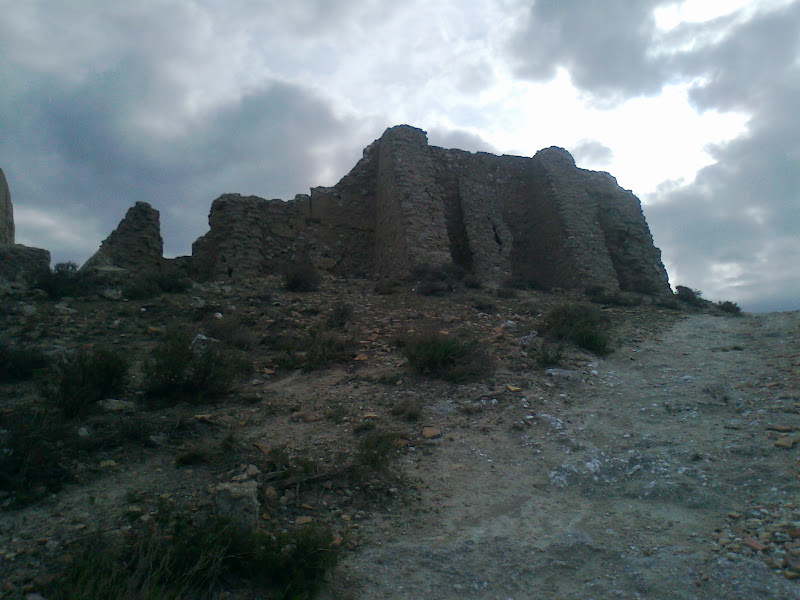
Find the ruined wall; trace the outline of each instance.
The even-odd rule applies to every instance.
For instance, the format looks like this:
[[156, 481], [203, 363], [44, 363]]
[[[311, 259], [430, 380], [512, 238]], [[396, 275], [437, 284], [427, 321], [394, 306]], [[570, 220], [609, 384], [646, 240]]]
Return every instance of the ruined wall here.
[[10, 192], [5, 176], [1, 168], [0, 171], [0, 244], [15, 244], [15, 232], [13, 214], [13, 209]]
[[390, 276], [403, 275], [418, 270], [435, 270], [444, 268], [452, 263], [443, 199], [443, 190], [435, 184], [434, 161], [428, 147], [425, 133], [415, 128], [402, 126], [389, 129], [379, 141], [377, 192], [376, 197], [376, 232], [375, 265], [378, 273]]
[[654, 293], [669, 293], [667, 277], [635, 195], [621, 189], [609, 175], [578, 169], [567, 151], [553, 147], [541, 151], [531, 158], [465, 152], [428, 146], [425, 132], [407, 125], [390, 128], [365, 150], [363, 158], [336, 186], [312, 188], [310, 196], [299, 196], [288, 202], [227, 194], [214, 201], [209, 220], [211, 230], [194, 244], [190, 265], [196, 277], [225, 278], [250, 277], [282, 272], [292, 261], [309, 260], [319, 268], [342, 274], [375, 274], [403, 279], [420, 270], [437, 270], [456, 265], [474, 274], [480, 281], [496, 284], [511, 276], [550, 287], [583, 288], [591, 286]]
[[103, 241], [99, 249], [80, 269], [84, 270], [113, 267], [133, 272], [155, 270], [159, 270], [163, 263], [163, 242], [160, 232], [160, 214], [147, 203], [139, 202], [130, 208], [115, 230]]

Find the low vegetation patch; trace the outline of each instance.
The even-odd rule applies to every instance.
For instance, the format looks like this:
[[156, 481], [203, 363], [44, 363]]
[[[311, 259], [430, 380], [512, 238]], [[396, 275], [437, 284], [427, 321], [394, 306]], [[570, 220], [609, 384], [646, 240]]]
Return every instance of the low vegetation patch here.
[[729, 301], [722, 301], [715, 303], [715, 307], [719, 310], [726, 313], [736, 316], [741, 316], [742, 310], [736, 303]]
[[490, 375], [494, 369], [494, 363], [487, 351], [484, 343], [477, 339], [463, 335], [448, 335], [432, 332], [434, 333], [419, 334], [409, 337], [403, 341], [404, 351], [409, 363], [418, 373], [455, 382], [474, 380]]
[[218, 597], [223, 587], [257, 594], [262, 597], [290, 600], [306, 600], [314, 597], [322, 585], [324, 574], [339, 558], [331, 529], [321, 525], [310, 525], [285, 532], [246, 531], [219, 517], [191, 518], [182, 514], [160, 515], [152, 525], [135, 527], [119, 539], [106, 535], [99, 535], [74, 545], [68, 562], [46, 591], [50, 600], [72, 600], [78, 598], [91, 598], [95, 600], [176, 600], [184, 598], [210, 599]]
[[593, 286], [586, 289], [585, 292], [590, 301], [594, 303], [614, 306], [627, 307], [638, 306], [642, 304], [643, 300], [640, 295], [618, 291], [610, 291], [600, 286]]
[[285, 275], [285, 290], [293, 292], [309, 292], [318, 290], [321, 279], [318, 273], [310, 263], [299, 263], [290, 266]]
[[580, 347], [600, 355], [604, 355], [610, 352], [610, 339], [608, 333], [608, 319], [598, 307], [589, 304], [575, 303], [567, 303], [556, 306], [545, 315], [539, 325], [540, 332], [549, 340], [558, 342], [570, 341]]
[[67, 435], [64, 424], [47, 413], [34, 412], [23, 415], [12, 413], [0, 413], [0, 489], [6, 497], [1, 499], [0, 508], [7, 510], [27, 506], [45, 495], [56, 492], [72, 478], [69, 472], [62, 464], [63, 450], [59, 445]]
[[252, 366], [245, 360], [228, 351], [212, 340], [183, 331], [171, 331], [154, 349], [149, 360], [145, 363], [146, 391], [151, 398], [160, 398], [164, 400], [181, 400], [191, 402], [201, 402], [225, 396], [231, 391], [235, 377]]
[[16, 348], [4, 345], [0, 345], [0, 383], [12, 383], [22, 381], [30, 380], [40, 371], [48, 367], [51, 362], [46, 355], [36, 350], [24, 348]]
[[60, 299], [64, 297], [75, 297], [86, 296], [98, 287], [95, 280], [87, 274], [79, 272], [77, 264], [73, 262], [57, 263], [51, 271], [43, 272], [33, 283], [33, 287], [43, 290], [50, 299]]
[[126, 298], [138, 300], [150, 299], [165, 293], [183, 293], [192, 288], [194, 282], [173, 267], [160, 270], [153, 270], [139, 273], [124, 287], [123, 294]]
[[343, 329], [353, 317], [353, 306], [347, 303], [340, 301], [334, 304], [326, 320], [327, 325], [332, 329]]
[[709, 303], [702, 298], [702, 292], [699, 290], [695, 290], [685, 286], [678, 285], [676, 288], [676, 296], [679, 301], [694, 307], [701, 308], [707, 305]]
[[91, 412], [98, 401], [120, 395], [126, 390], [129, 366], [128, 360], [120, 351], [99, 349], [91, 351], [79, 351], [59, 365], [52, 390], [53, 399], [65, 418], [72, 418]]

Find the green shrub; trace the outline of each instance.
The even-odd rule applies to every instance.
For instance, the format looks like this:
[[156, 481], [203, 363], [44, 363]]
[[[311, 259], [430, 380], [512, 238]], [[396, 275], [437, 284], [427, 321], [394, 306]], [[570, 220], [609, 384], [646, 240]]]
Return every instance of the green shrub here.
[[80, 351], [61, 363], [57, 371], [53, 393], [56, 404], [66, 418], [72, 418], [91, 411], [97, 402], [123, 393], [126, 387], [129, 365], [127, 358], [119, 351], [101, 349], [92, 351]]
[[32, 379], [36, 373], [50, 365], [50, 360], [42, 353], [35, 350], [20, 348], [14, 348], [0, 344], [0, 383], [10, 383]]
[[325, 572], [337, 562], [338, 554], [331, 530], [325, 526], [311, 525], [295, 530], [274, 533], [245, 531], [222, 518], [190, 519], [182, 515], [161, 514], [152, 525], [134, 527], [119, 541], [108, 535], [99, 535], [72, 546], [71, 556], [63, 571], [45, 591], [51, 600], [73, 600], [79, 598], [98, 600], [180, 600], [184, 598], [207, 600], [218, 597], [223, 586], [269, 598], [307, 600], [315, 596], [322, 585]]
[[285, 290], [293, 292], [309, 292], [318, 290], [320, 283], [320, 277], [314, 268], [310, 263], [296, 263], [289, 267], [285, 275]]
[[42, 273], [33, 283], [33, 287], [43, 290], [50, 299], [60, 299], [64, 297], [77, 297], [89, 295], [97, 287], [96, 280], [87, 274], [80, 273], [76, 263], [72, 262], [57, 263], [52, 270]]
[[722, 311], [736, 316], [741, 316], [742, 310], [736, 303], [729, 301], [720, 301], [715, 304], [716, 308]]
[[35, 412], [22, 415], [14, 413], [0, 413], [0, 489], [11, 494], [2, 506], [7, 509], [19, 508], [28, 505], [46, 495], [60, 490], [63, 484], [71, 480], [72, 476], [62, 464], [63, 452], [59, 445], [68, 435], [64, 425], [46, 413]]
[[495, 365], [486, 350], [486, 345], [477, 339], [464, 336], [428, 333], [415, 335], [404, 340], [404, 351], [410, 365], [419, 373], [455, 382], [479, 379], [492, 373]]
[[230, 392], [236, 375], [247, 370], [248, 364], [209, 339], [195, 338], [194, 344], [191, 333], [183, 331], [171, 331], [153, 350], [149, 359], [145, 364], [146, 393], [153, 398], [180, 400], [192, 402], [199, 402], [224, 396]]
[[355, 338], [326, 329], [322, 329], [313, 333], [302, 363], [302, 368], [306, 371], [311, 371], [324, 367], [333, 363], [350, 361], [355, 355], [357, 347]]
[[206, 328], [209, 335], [215, 339], [223, 341], [240, 350], [249, 351], [259, 345], [259, 337], [255, 332], [244, 325], [238, 317], [232, 316], [225, 316], [221, 318], [211, 317], [207, 322]]
[[394, 433], [383, 431], [371, 431], [363, 436], [359, 441], [356, 454], [356, 461], [358, 465], [374, 473], [378, 474], [385, 473], [393, 458], [397, 456], [397, 448], [395, 444], [398, 436]]
[[678, 285], [676, 288], [676, 295], [678, 300], [695, 307], [703, 307], [708, 303], [702, 297], [701, 291], [692, 289], [685, 286]]
[[391, 414], [395, 416], [401, 416], [410, 421], [417, 421], [421, 418], [423, 405], [421, 401], [417, 399], [406, 399], [400, 401], [391, 408]]
[[126, 298], [136, 300], [144, 300], [156, 297], [164, 293], [183, 293], [192, 288], [193, 282], [176, 269], [166, 267], [161, 270], [153, 270], [137, 273], [133, 279], [124, 287], [123, 294]]
[[332, 308], [327, 320], [328, 327], [338, 329], [344, 328], [353, 316], [353, 307], [349, 304], [339, 301]]
[[608, 326], [608, 319], [597, 307], [587, 304], [573, 303], [559, 305], [550, 310], [543, 318], [539, 327], [541, 333], [551, 340], [560, 341], [570, 341], [581, 347], [602, 356], [610, 352], [610, 340], [607, 332]]
[[560, 365], [563, 359], [564, 347], [563, 341], [554, 343], [543, 338], [540, 343], [534, 350], [534, 357], [537, 363], [542, 367], [550, 367]]

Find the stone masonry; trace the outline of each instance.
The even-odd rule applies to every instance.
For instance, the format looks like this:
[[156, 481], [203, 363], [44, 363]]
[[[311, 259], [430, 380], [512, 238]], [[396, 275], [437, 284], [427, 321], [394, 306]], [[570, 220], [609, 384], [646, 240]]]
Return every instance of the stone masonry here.
[[13, 216], [13, 210], [9, 188], [3, 171], [0, 168], [0, 244], [15, 244], [15, 232]]
[[319, 268], [342, 274], [374, 274], [394, 278], [405, 278], [426, 270], [437, 271], [457, 265], [485, 283], [497, 284], [510, 276], [549, 287], [578, 288], [597, 286], [605, 289], [670, 294], [668, 278], [635, 195], [619, 187], [611, 175], [577, 168], [569, 152], [556, 147], [544, 149], [531, 158], [466, 152], [429, 146], [424, 131], [406, 125], [389, 128], [382, 137], [364, 150], [363, 158], [335, 187], [311, 189], [311, 195], [300, 195], [288, 202], [227, 194], [213, 201], [209, 219], [210, 231], [194, 243], [189, 267], [196, 278], [237, 279], [282, 272], [291, 262], [308, 260]]
[[160, 214], [146, 202], [138, 202], [130, 208], [118, 226], [102, 243], [98, 251], [82, 266], [81, 270], [116, 268], [132, 272], [160, 270], [163, 263], [163, 243], [160, 231]]

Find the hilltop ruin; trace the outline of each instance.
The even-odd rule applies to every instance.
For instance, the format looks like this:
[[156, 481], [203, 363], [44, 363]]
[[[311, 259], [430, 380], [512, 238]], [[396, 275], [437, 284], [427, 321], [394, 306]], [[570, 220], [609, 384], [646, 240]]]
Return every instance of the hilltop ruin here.
[[591, 286], [657, 294], [670, 292], [667, 275], [644, 218], [639, 200], [607, 174], [577, 168], [569, 152], [552, 146], [531, 157], [502, 156], [429, 146], [425, 131], [404, 125], [388, 129], [382, 137], [366, 148], [359, 163], [336, 186], [311, 188], [311, 195], [299, 195], [287, 202], [228, 194], [213, 201], [209, 219], [210, 231], [194, 243], [189, 265], [196, 279], [239, 279], [280, 272], [296, 259], [307, 259], [318, 268], [342, 274], [371, 274], [402, 279], [416, 272], [460, 267], [484, 283], [497, 283], [512, 277], [549, 287], [582, 288]]

